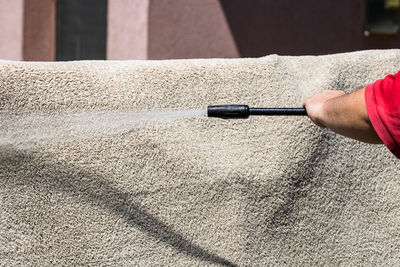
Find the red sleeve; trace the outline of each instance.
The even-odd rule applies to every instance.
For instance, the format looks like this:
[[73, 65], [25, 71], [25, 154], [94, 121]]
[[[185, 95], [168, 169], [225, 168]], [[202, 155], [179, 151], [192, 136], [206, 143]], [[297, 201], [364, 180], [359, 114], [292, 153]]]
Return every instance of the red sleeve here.
[[394, 155], [398, 158], [400, 158], [400, 83], [400, 71], [396, 74], [386, 76], [384, 79], [378, 80], [374, 83], [367, 86], [365, 90], [365, 101], [369, 118], [376, 132], [383, 142]]

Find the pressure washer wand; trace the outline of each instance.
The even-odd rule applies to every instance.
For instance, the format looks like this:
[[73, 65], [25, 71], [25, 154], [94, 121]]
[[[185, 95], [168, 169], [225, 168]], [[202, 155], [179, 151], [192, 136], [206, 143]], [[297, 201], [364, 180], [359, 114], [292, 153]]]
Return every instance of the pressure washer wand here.
[[247, 105], [215, 105], [213, 106], [208, 106], [207, 113], [208, 117], [215, 117], [219, 118], [228, 119], [243, 118], [241, 119], [247, 118], [251, 115], [264, 116], [303, 116], [308, 114], [304, 108], [251, 108]]

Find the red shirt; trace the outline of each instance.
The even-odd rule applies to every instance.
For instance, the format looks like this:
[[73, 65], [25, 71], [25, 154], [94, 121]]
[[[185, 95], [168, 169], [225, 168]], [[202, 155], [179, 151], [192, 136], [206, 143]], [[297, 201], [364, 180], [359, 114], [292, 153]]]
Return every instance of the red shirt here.
[[383, 142], [394, 155], [398, 158], [400, 158], [400, 72], [393, 75], [387, 75], [384, 79], [378, 80], [372, 84], [368, 85], [365, 90], [365, 101], [369, 118], [376, 132]]

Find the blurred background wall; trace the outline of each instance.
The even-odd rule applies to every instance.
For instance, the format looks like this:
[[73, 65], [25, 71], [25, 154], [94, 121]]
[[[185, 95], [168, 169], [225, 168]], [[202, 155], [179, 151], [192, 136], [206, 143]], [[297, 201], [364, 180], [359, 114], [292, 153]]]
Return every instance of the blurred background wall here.
[[56, 34], [56, 26], [55, 22], [56, 16], [56, 0], [0, 0], [0, 59], [19, 60], [36, 60], [51, 61], [55, 59], [55, 54], [56, 44], [55, 40]]
[[268, 0], [29, 0], [0, 0], [0, 59], [45, 61], [91, 59], [148, 59], [257, 57], [274, 53], [282, 55], [314, 55], [380, 48], [400, 48], [399, 25], [399, 0], [288, 0], [282, 1]]

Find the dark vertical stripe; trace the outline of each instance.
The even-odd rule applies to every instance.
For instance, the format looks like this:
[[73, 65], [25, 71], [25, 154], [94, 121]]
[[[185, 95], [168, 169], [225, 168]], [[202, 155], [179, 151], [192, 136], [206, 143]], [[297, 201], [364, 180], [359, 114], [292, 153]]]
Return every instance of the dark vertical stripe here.
[[107, 11], [107, 0], [58, 0], [57, 5], [57, 34], [56, 57], [57, 61], [71, 60], [106, 59]]

